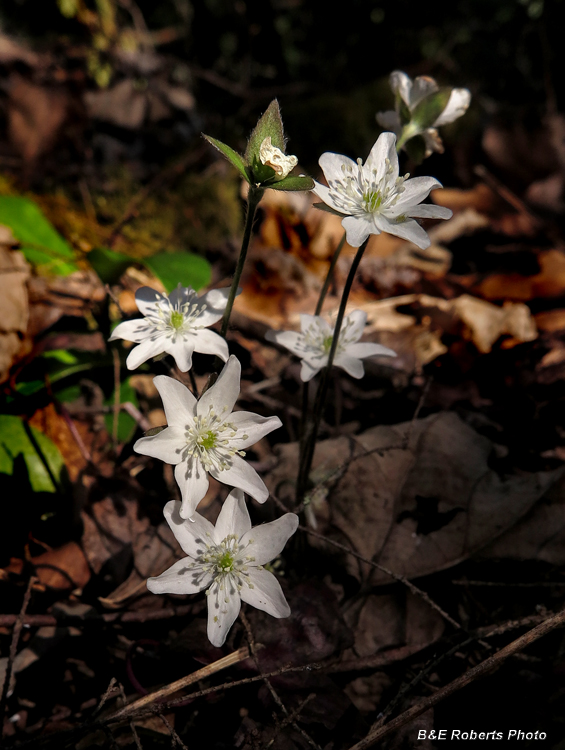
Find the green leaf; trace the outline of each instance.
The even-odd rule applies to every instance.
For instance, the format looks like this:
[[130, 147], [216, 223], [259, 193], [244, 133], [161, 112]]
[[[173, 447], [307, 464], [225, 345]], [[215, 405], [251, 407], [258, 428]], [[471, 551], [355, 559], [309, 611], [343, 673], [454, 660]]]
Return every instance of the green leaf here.
[[9, 415], [0, 415], [0, 472], [11, 475], [13, 471], [15, 458], [22, 454], [29, 474], [30, 484], [34, 492], [56, 492], [64, 465], [60, 452], [52, 441], [33, 427], [26, 425], [20, 417]]
[[421, 164], [425, 158], [426, 146], [424, 138], [418, 135], [408, 140], [404, 145], [404, 149], [408, 155], [414, 162], [417, 165]]
[[118, 282], [120, 278], [127, 269], [136, 262], [130, 257], [107, 248], [93, 248], [88, 254], [87, 258], [90, 264], [103, 283], [112, 284]]
[[207, 260], [194, 254], [186, 252], [160, 253], [145, 259], [142, 262], [163, 284], [168, 294], [180, 284], [185, 287], [191, 287], [197, 290], [209, 284], [211, 279], [211, 267]]
[[289, 175], [281, 180], [266, 186], [270, 189], [288, 191], [303, 191], [312, 190], [315, 185], [314, 181], [312, 178], [305, 176], [295, 176]]
[[[128, 442], [134, 434], [136, 427], [136, 423], [134, 419], [121, 409], [118, 418], [118, 423], [117, 438], [119, 442], [124, 443]], [[131, 379], [127, 378], [121, 385], [120, 390], [120, 403], [130, 402], [137, 407], [138, 403], [137, 395], [135, 390], [131, 384]], [[112, 434], [113, 428], [113, 413], [109, 413], [104, 416], [106, 428], [109, 433]], [[113, 393], [105, 402], [106, 406], [114, 407], [115, 394]]]
[[0, 224], [10, 227], [14, 235], [21, 244], [21, 250], [28, 261], [42, 270], [55, 274], [66, 275], [78, 270], [74, 257], [73, 249], [54, 228], [34, 202], [26, 198], [18, 196], [0, 196]]
[[205, 139], [225, 156], [225, 157], [241, 174], [245, 180], [249, 182], [248, 170], [247, 165], [243, 157], [229, 146], [218, 140], [204, 134], [202, 134]]
[[452, 88], [443, 88], [438, 91], [430, 94], [426, 97], [416, 106], [412, 112], [411, 123], [421, 132], [432, 126], [446, 107], [451, 94]]
[[250, 136], [245, 154], [246, 161], [253, 166], [257, 161], [260, 165], [259, 150], [265, 138], [270, 136], [272, 145], [285, 152], [285, 142], [283, 125], [278, 102], [275, 98], [271, 103], [256, 125]]

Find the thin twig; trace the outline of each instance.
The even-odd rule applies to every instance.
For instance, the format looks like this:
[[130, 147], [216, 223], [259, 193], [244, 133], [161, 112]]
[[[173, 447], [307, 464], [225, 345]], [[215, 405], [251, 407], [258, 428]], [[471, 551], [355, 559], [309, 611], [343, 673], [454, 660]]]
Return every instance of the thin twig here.
[[189, 685], [206, 678], [249, 657], [249, 649], [245, 646], [236, 651], [209, 665], [154, 692], [142, 697], [111, 715], [107, 721], [119, 721], [130, 717], [133, 713], [182, 689]]
[[510, 656], [521, 651], [532, 643], [554, 630], [565, 625], [565, 609], [526, 633], [502, 649], [433, 694], [407, 710], [383, 727], [374, 732], [370, 732], [364, 739], [352, 746], [348, 750], [363, 750], [374, 745], [381, 739], [409, 723], [422, 714], [473, 681], [484, 676], [500, 665]]
[[163, 712], [162, 707], [155, 707], [156, 712], [161, 720], [167, 728], [170, 733], [173, 740], [173, 746], [179, 746], [183, 750], [188, 750], [187, 746], [183, 742], [180, 737], [166, 717]]
[[[29, 627], [56, 626], [71, 623], [75, 625], [90, 625], [96, 623], [148, 622], [184, 616], [191, 611], [193, 605], [181, 605], [177, 607], [169, 607], [157, 610], [147, 610], [116, 612], [110, 612], [99, 614], [90, 610], [86, 618], [70, 615], [56, 616], [47, 614], [37, 615], [26, 615], [23, 619], [24, 626]], [[9, 627], [15, 625], [19, 616], [14, 614], [0, 615], [0, 627]]]
[[35, 576], [30, 576], [24, 596], [22, 604], [12, 635], [9, 654], [6, 669], [5, 676], [0, 699], [0, 720], [2, 724], [2, 729], [0, 736], [4, 735], [4, 716], [10, 689], [10, 685], [14, 663], [16, 657], [19, 640], [23, 626], [25, 614], [30, 600], [33, 586], [36, 580]]
[[263, 678], [263, 680], [275, 702], [287, 718], [294, 729], [300, 733], [309, 744], [317, 750], [322, 750], [313, 739], [293, 720], [289, 718], [290, 716], [289, 712], [269, 679], [263, 675], [258, 658], [257, 650], [251, 626], [242, 609], [240, 612], [240, 618], [246, 630], [250, 650], [257, 669]]
[[[138, 734], [133, 721], [130, 721], [129, 724], [136, 746], [137, 750], [143, 750]], [[123, 686], [120, 682], [119, 685], [119, 689], [122, 700], [124, 707], [127, 703], [127, 700]]]

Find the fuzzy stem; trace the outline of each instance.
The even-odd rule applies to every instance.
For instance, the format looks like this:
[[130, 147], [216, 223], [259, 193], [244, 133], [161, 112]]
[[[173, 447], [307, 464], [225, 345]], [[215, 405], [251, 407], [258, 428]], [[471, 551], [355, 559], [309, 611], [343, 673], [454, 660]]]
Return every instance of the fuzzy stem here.
[[323, 305], [326, 296], [330, 286], [336, 264], [345, 243], [346, 234], [344, 233], [334, 253], [322, 288], [319, 297], [315, 311], [316, 316], [320, 315]]
[[264, 193], [264, 189], [256, 186], [250, 186], [247, 201], [248, 204], [242, 244], [229, 295], [222, 321], [221, 334], [225, 339], [227, 333], [230, 317], [244, 266], [249, 245], [255, 216], [257, 207]]
[[358, 249], [349, 272], [343, 292], [334, 329], [331, 346], [328, 357], [328, 362], [322, 374], [313, 409], [313, 419], [307, 423], [301, 449], [300, 463], [297, 481], [296, 501], [299, 506], [303, 502], [307, 487], [318, 432], [326, 399], [331, 370], [337, 349], [342, 324], [348, 299], [356, 272], [368, 242], [368, 238]]

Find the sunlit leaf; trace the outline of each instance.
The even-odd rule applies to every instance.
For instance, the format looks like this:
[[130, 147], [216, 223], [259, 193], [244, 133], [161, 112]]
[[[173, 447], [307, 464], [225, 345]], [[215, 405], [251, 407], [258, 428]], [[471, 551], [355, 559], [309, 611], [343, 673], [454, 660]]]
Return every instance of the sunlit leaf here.
[[313, 179], [311, 177], [303, 176], [293, 176], [289, 175], [283, 179], [267, 186], [271, 189], [286, 191], [303, 191], [312, 190], [315, 184]]
[[18, 416], [6, 415], [0, 415], [0, 472], [12, 475], [14, 467], [14, 461], [19, 455], [23, 456], [28, 471], [30, 484], [34, 492], [56, 492], [64, 464], [61, 454], [53, 442], [35, 428], [28, 425]]
[[205, 134], [202, 136], [212, 145], [221, 152], [240, 173], [245, 180], [249, 182], [248, 172], [246, 163], [243, 157], [229, 146], [224, 143]]
[[21, 196], [0, 196], [0, 224], [10, 227], [14, 236], [21, 244], [21, 249], [27, 260], [42, 271], [63, 275], [67, 275], [79, 269], [74, 260], [74, 253], [72, 248], [54, 228], [34, 202]]
[[144, 265], [162, 282], [165, 288], [169, 293], [180, 284], [185, 287], [191, 287], [197, 290], [209, 284], [211, 279], [211, 267], [206, 259], [188, 252], [179, 252], [175, 253], [160, 253], [143, 260]]
[[92, 249], [88, 255], [88, 261], [103, 283], [112, 284], [118, 282], [123, 273], [135, 262], [131, 257], [114, 251], [110, 249], [101, 247]]

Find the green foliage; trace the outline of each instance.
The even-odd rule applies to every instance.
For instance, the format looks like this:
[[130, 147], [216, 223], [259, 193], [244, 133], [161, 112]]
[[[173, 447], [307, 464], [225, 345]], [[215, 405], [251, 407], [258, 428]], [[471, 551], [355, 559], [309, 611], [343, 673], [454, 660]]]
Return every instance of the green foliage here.
[[415, 164], [421, 164], [425, 158], [426, 146], [424, 139], [421, 135], [417, 135], [407, 141], [404, 146], [405, 151]]
[[107, 248], [99, 247], [90, 251], [88, 255], [88, 261], [103, 283], [113, 284], [118, 282], [123, 273], [132, 265], [133, 259], [126, 255]]
[[278, 102], [275, 98], [271, 103], [254, 128], [250, 136], [246, 150], [245, 157], [248, 163], [252, 163], [257, 159], [260, 164], [259, 155], [259, 149], [265, 138], [270, 137], [272, 145], [284, 152], [285, 148], [285, 142], [283, 125]]
[[270, 189], [286, 191], [296, 191], [313, 190], [315, 182], [312, 178], [305, 176], [295, 176], [289, 175], [283, 179], [268, 185]]
[[203, 137], [226, 157], [230, 162], [240, 173], [243, 178], [248, 182], [250, 182], [247, 165], [243, 157], [226, 144], [218, 140], [204, 134]]
[[13, 474], [15, 459], [22, 454], [28, 471], [30, 484], [34, 492], [47, 492], [52, 493], [57, 491], [64, 464], [61, 454], [53, 442], [39, 431], [28, 425], [19, 416], [5, 415], [0, 415], [0, 472], [9, 475]]
[[161, 253], [147, 258], [143, 261], [146, 266], [163, 284], [167, 292], [171, 292], [179, 283], [186, 287], [190, 286], [197, 290], [209, 284], [211, 277], [211, 267], [207, 260], [194, 254], [186, 252], [179, 252], [175, 253]]
[[411, 116], [412, 125], [417, 127], [417, 132], [421, 132], [432, 126], [444, 110], [450, 98], [452, 89], [450, 88], [443, 88], [438, 91], [427, 96], [413, 109]]
[[34, 202], [21, 196], [0, 196], [0, 223], [9, 227], [16, 238], [21, 244], [21, 249], [26, 259], [41, 271], [61, 275], [67, 275], [79, 269], [74, 260], [74, 253], [72, 248], [54, 228]]
[[[124, 411], [120, 410], [118, 418], [117, 438], [118, 442], [124, 443], [129, 441], [132, 437], [136, 428], [136, 423], [134, 419]], [[120, 404], [131, 402], [136, 408], [138, 405], [137, 394], [131, 383], [131, 379], [129, 378], [121, 383], [119, 396]], [[109, 434], [112, 434], [114, 417], [113, 413], [109, 413], [104, 416], [105, 425]], [[106, 406], [114, 407], [115, 399], [115, 392], [105, 402]]]

